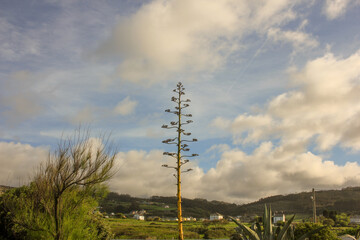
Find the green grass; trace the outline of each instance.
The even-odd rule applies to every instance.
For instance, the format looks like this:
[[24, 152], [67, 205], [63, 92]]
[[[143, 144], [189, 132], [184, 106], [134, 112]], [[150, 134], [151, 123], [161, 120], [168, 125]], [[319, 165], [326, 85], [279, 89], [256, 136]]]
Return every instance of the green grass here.
[[[116, 239], [177, 239], [178, 233], [177, 222], [147, 221], [141, 221], [133, 219], [116, 219], [110, 218], [108, 220], [110, 224]], [[206, 225], [201, 222], [183, 222], [184, 234], [185, 239], [201, 239], [205, 238], [210, 239], [220, 239], [229, 238], [235, 231], [236, 226], [234, 223], [220, 224], [214, 224]]]
[[[301, 222], [305, 219], [307, 219], [313, 216], [311, 214], [301, 213], [297, 213], [296, 215], [295, 213], [295, 218], [293, 222], [295, 223], [297, 222]], [[289, 214], [287, 215], [286, 216], [286, 221], [290, 219], [294, 214]]]
[[[141, 221], [133, 219], [125, 219], [109, 218], [107, 220], [110, 224], [112, 230], [115, 235], [115, 239], [177, 239], [178, 233], [177, 222], [173, 221]], [[205, 221], [205, 222], [198, 221], [196, 222], [184, 222], [183, 226], [185, 239], [228, 239], [235, 233], [236, 223], [230, 222], [223, 224], [222, 223]], [[352, 229], [351, 227], [333, 227], [332, 229], [336, 234], [341, 235]], [[246, 223], [249, 227], [251, 224]]]

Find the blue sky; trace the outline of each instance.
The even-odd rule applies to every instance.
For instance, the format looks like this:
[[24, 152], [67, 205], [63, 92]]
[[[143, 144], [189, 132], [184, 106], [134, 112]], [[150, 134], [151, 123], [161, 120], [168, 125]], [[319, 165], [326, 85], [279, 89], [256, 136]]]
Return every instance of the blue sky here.
[[137, 196], [174, 195], [172, 173], [159, 166], [172, 160], [162, 156], [162, 151], [171, 149], [160, 142], [174, 134], [160, 127], [174, 118], [163, 110], [172, 107], [171, 95], [178, 81], [185, 85], [186, 96], [192, 100], [189, 112], [193, 114], [194, 123], [188, 128], [199, 141], [190, 145], [192, 151], [201, 155], [190, 164], [195, 169], [184, 178], [184, 196], [239, 202], [246, 202], [271, 195], [319, 189], [330, 189], [359, 185], [360, 181], [360, 101], [360, 2], [356, 0], [295, 0], [246, 1], [230, 0], [208, 1], [204, 0], [106, 1], [74, 1], [70, 0], [6, 1], [0, 2], [0, 165], [0, 185], [18, 185], [26, 182], [34, 168], [45, 159], [47, 151], [54, 149], [62, 135], [70, 134], [81, 124], [91, 127], [93, 133], [110, 132], [119, 151], [117, 163], [120, 170], [108, 184], [112, 190]]

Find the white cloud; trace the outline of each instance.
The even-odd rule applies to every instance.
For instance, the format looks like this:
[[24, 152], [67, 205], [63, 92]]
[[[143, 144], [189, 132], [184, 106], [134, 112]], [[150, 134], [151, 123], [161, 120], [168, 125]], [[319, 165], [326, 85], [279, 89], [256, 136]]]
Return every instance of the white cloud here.
[[126, 97], [126, 98], [119, 102], [115, 108], [114, 107], [113, 112], [114, 114], [125, 115], [123, 116], [128, 115], [133, 114], [138, 103], [136, 102], [138, 101], [131, 100], [129, 96]]
[[0, 185], [16, 186], [20, 186], [28, 182], [36, 169], [41, 162], [47, 159], [48, 155], [48, 149], [43, 147], [34, 147], [28, 144], [17, 143], [11, 142], [0, 142]]
[[[237, 149], [231, 149], [226, 145], [213, 146], [209, 151], [222, 150], [222, 155], [215, 168], [211, 169], [206, 173], [193, 162], [188, 163], [184, 168], [193, 168], [191, 172], [184, 174], [182, 180], [183, 196], [187, 198], [193, 198], [197, 197], [239, 203], [253, 201], [259, 198], [276, 194], [283, 194], [309, 190], [314, 187], [318, 189], [331, 189], [360, 184], [360, 166], [356, 163], [347, 162], [344, 166], [339, 166], [330, 161], [323, 160], [321, 156], [317, 156], [305, 150], [302, 144], [296, 143], [275, 147], [269, 142], [264, 142], [249, 155]], [[154, 150], [149, 152], [133, 150], [126, 152], [121, 152], [117, 154], [115, 167], [117, 171], [115, 175], [109, 182], [110, 189], [119, 193], [126, 193], [135, 196], [148, 197], [156, 195], [169, 196], [176, 196], [175, 184], [176, 180], [173, 176], [175, 170], [161, 167], [162, 164], [174, 165], [175, 159], [163, 156], [161, 150]], [[0, 171], [0, 184], [4, 185], [17, 186], [28, 182], [40, 162], [46, 160], [48, 156], [48, 149], [41, 147], [33, 147], [27, 144], [0, 142], [0, 163], [2, 167]], [[92, 138], [89, 143], [98, 146], [102, 144], [100, 140]]]
[[[281, 94], [274, 98], [256, 115], [243, 114], [238, 116], [231, 124], [231, 128], [236, 143], [243, 142], [257, 142], [268, 139], [271, 137], [282, 140], [282, 142], [295, 141], [309, 143], [314, 137], [319, 150], [328, 150], [337, 144], [345, 148], [350, 148], [354, 150], [360, 150], [360, 124], [359, 120], [360, 112], [360, 104], [357, 97], [360, 93], [360, 50], [347, 58], [336, 58], [333, 54], [329, 53], [322, 57], [308, 62], [302, 70], [292, 70], [291, 77], [299, 89]], [[221, 120], [217, 119], [213, 121], [217, 125], [228, 120]]]
[[168, 1], [158, 0], [145, 5], [135, 14], [129, 18], [121, 22], [114, 31], [111, 37], [105, 44], [101, 46], [98, 52], [99, 55], [120, 54], [124, 59], [118, 69], [119, 74], [122, 78], [133, 81], [137, 81], [145, 79], [150, 79], [153, 81], [158, 81], [167, 77], [167, 74], [177, 72], [181, 70], [200, 71], [216, 68], [222, 65], [223, 57], [220, 53], [232, 51], [235, 46], [229, 42], [223, 41], [218, 45], [219, 37], [229, 38], [235, 33], [237, 17], [231, 5], [231, 1], [216, 1], [212, 2], [204, 1]]
[[207, 149], [205, 153], [216, 152], [222, 152], [220, 153], [230, 150], [230, 146], [226, 144], [214, 144], [216, 145], [212, 145], [209, 149]]
[[[356, 163], [349, 162], [343, 166], [338, 166], [331, 161], [327, 161], [305, 150], [301, 144], [289, 144], [278, 147], [274, 147], [270, 142], [263, 142], [252, 154], [247, 154], [237, 149], [229, 149], [226, 145], [213, 147], [212, 150], [221, 149], [223, 153], [215, 168], [211, 169], [206, 173], [194, 164], [188, 165], [195, 170], [183, 176], [183, 189], [184, 197], [191, 198], [197, 197], [215, 200], [242, 203], [256, 200], [262, 197], [278, 194], [283, 194], [309, 190], [314, 187], [318, 189], [331, 189], [360, 184], [360, 166]], [[111, 190], [136, 196], [148, 197], [153, 195], [174, 196], [176, 192], [172, 170], [159, 167], [163, 164], [169, 164], [172, 160], [163, 157], [162, 152], [155, 150], [150, 152], [140, 151], [132, 151], [119, 153], [117, 162], [118, 172], [110, 182]]]
[[348, 0], [326, 0], [323, 10], [327, 18], [331, 20], [338, 18], [346, 12], [346, 10], [351, 2], [355, 2], [356, 1]]
[[309, 34], [306, 33], [298, 30], [296, 31], [284, 31], [279, 28], [270, 28], [267, 33], [269, 38], [276, 42], [282, 42], [289, 43], [293, 45], [294, 51], [299, 51], [304, 49], [317, 47], [319, 43]]
[[224, 200], [232, 202], [247, 202], [256, 200], [263, 197], [279, 194], [284, 194], [302, 191], [310, 191], [311, 188], [322, 189], [331, 189], [340, 188], [346, 186], [352, 186], [360, 184], [360, 166], [356, 163], [349, 162], [344, 166], [339, 166], [330, 161], [326, 161], [310, 152], [305, 152], [301, 145], [291, 144], [275, 147], [269, 142], [264, 142], [251, 154], [247, 154], [237, 149], [234, 149], [224, 152], [220, 160], [217, 164], [216, 168], [210, 169], [200, 180], [201, 183], [198, 192], [201, 196], [210, 199]]
[[[164, 157], [161, 151], [157, 150], [150, 151], [152, 152], [137, 151], [122, 152], [118, 154], [117, 164], [118, 172], [110, 182], [110, 188], [120, 193], [126, 193], [137, 196], [145, 196], [147, 197], [156, 195], [171, 196], [176, 195], [176, 190], [175, 186], [176, 180], [173, 176], [175, 172], [174, 169], [169, 169], [160, 166], [164, 164], [174, 165], [174, 158]], [[192, 167], [194, 170], [183, 176], [184, 197], [195, 197], [197, 191], [196, 187], [199, 183], [199, 179], [203, 173], [201, 169], [189, 163], [187, 167]]]
[[[225, 0], [213, 1], [199, 0], [195, 1], [189, 0], [176, 0], [172, 1], [156, 0], [142, 6], [137, 12], [119, 23], [108, 40], [99, 47], [95, 55], [100, 58], [111, 56], [121, 57], [122, 61], [117, 70], [119, 75], [122, 79], [134, 82], [141, 82], [145, 80], [151, 82], [167, 80], [170, 75], [181, 72], [196, 73], [204, 71], [215, 71], [222, 67], [230, 54], [239, 49], [242, 37], [255, 31], [261, 35], [271, 27], [279, 27], [285, 23], [298, 17], [291, 9], [301, 1], [278, 0], [266, 1], [247, 1]], [[305, 45], [304, 37], [309, 37], [305, 34], [287, 32], [289, 33], [284, 33], [286, 38]]]
[[210, 125], [211, 127], [215, 127], [223, 130], [228, 129], [231, 124], [231, 121], [222, 117], [218, 117], [214, 119]]

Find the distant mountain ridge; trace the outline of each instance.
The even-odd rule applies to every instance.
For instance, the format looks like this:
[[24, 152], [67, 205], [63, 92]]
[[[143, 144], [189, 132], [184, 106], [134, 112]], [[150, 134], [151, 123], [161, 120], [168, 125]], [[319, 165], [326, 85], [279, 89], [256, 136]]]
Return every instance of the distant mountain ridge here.
[[[189, 199], [183, 198], [183, 215], [189, 217], [206, 218], [212, 213], [217, 212], [225, 215], [232, 216], [257, 214], [261, 215], [265, 204], [270, 205], [273, 211], [278, 212], [282, 212], [286, 214], [301, 213], [306, 213], [311, 214], [312, 210], [312, 202], [310, 198], [312, 194], [310, 191], [293, 194], [283, 195], [279, 195], [263, 198], [251, 203], [239, 205], [232, 203], [228, 203], [220, 201], [209, 201], [205, 199]], [[138, 198], [125, 194], [119, 194], [112, 192], [101, 203], [102, 210], [109, 213], [114, 212], [128, 213], [133, 210], [145, 209], [150, 216], [176, 217], [176, 197], [170, 197], [154, 196], [150, 198]], [[323, 210], [334, 210], [338, 212], [344, 212], [352, 214], [360, 214], [360, 187], [350, 187], [339, 190], [324, 190], [316, 191], [317, 210], [320, 215]]]
[[[216, 212], [227, 216], [250, 215], [254, 214], [261, 215], [265, 204], [270, 205], [274, 212], [282, 212], [286, 214], [303, 213], [312, 214], [312, 202], [310, 197], [313, 193], [309, 192], [304, 192], [285, 195], [278, 195], [262, 198], [254, 202], [240, 205], [221, 201], [209, 201], [205, 199], [190, 199], [182, 198], [183, 215], [187, 217], [208, 218], [210, 214]], [[133, 197], [127, 194], [119, 194], [111, 191], [106, 198], [99, 203], [102, 211], [109, 213], [128, 213], [131, 211], [145, 209], [150, 216], [171, 217], [176, 217], [176, 197], [170, 197], [154, 196], [150, 198], [143, 198]], [[334, 210], [338, 212], [343, 212], [351, 214], [360, 214], [360, 187], [348, 187], [340, 190], [322, 190], [316, 191], [316, 202], [318, 215], [324, 210]], [[0, 194], [13, 187], [0, 185]]]

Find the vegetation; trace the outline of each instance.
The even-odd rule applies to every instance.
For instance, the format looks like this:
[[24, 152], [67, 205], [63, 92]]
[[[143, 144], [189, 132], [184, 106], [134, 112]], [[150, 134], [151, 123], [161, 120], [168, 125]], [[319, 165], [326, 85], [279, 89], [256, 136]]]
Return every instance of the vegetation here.
[[[261, 214], [264, 204], [271, 204], [273, 211], [281, 211], [285, 213], [312, 213], [312, 203], [310, 197], [313, 194], [310, 192], [303, 192], [301, 193], [292, 194], [286, 195], [279, 195], [263, 198], [255, 202], [243, 205], [238, 209], [239, 214], [246, 212], [251, 213], [256, 213]], [[320, 213], [325, 210], [331, 211], [342, 212], [352, 214], [360, 214], [360, 203], [358, 200], [360, 197], [360, 187], [349, 187], [339, 190], [332, 190], [316, 191], [316, 199], [317, 209]]]
[[0, 207], [1, 222], [4, 227], [2, 234], [4, 238], [27, 239], [107, 239], [111, 237], [109, 230], [100, 214], [96, 211], [98, 204], [98, 199], [104, 196], [105, 189], [101, 184], [110, 178], [113, 174], [112, 170], [116, 153], [111, 151], [106, 144], [101, 144], [90, 138], [88, 132], [84, 134], [79, 130], [74, 137], [63, 141], [59, 145], [57, 151], [51, 155], [45, 164], [40, 166], [30, 185], [10, 190], [1, 196]]
[[[115, 239], [173, 239], [177, 238], [177, 222], [173, 221], [157, 221], [153, 220], [145, 221], [141, 221], [133, 219], [108, 218], [107, 220], [111, 227]], [[237, 225], [233, 222], [223, 221], [200, 221], [193, 222], [184, 221], [184, 239], [236, 239], [240, 240], [239, 234], [235, 229]], [[349, 234], [354, 236], [359, 232], [359, 228], [343, 227], [329, 228], [331, 227], [325, 227], [316, 232], [311, 236], [310, 240], [317, 239], [322, 236], [329, 237], [340, 236], [345, 234]], [[319, 224], [315, 225], [312, 223], [303, 223], [297, 224], [292, 222], [293, 227], [291, 227], [295, 237], [289, 239], [296, 239], [305, 232], [309, 232], [322, 226]], [[244, 223], [250, 228], [251, 224]], [[302, 226], [308, 225], [307, 229]], [[327, 238], [319, 238], [323, 240]]]
[[[312, 203], [310, 198], [311, 192], [303, 192], [305, 193], [292, 194], [284, 196], [280, 195], [266, 198], [260, 200], [252, 203], [240, 205], [218, 201], [208, 201], [205, 199], [182, 199], [182, 208], [184, 217], [208, 218], [210, 214], [217, 212], [226, 216], [253, 215], [262, 215], [264, 204], [271, 205], [273, 212], [283, 212], [290, 217], [296, 212], [295, 222], [301, 219], [306, 219], [310, 217], [312, 212]], [[154, 196], [150, 198], [137, 198], [124, 194], [111, 193], [101, 202], [102, 210], [108, 213], [115, 212], [128, 213], [131, 202], [137, 202], [141, 209], [147, 210], [148, 214], [152, 216], [169, 217], [176, 217], [176, 197], [166, 197]], [[344, 201], [347, 199], [360, 198], [360, 188], [356, 187], [339, 190], [317, 191], [317, 204], [318, 212], [323, 214], [328, 219], [332, 219], [335, 225], [337, 213], [356, 214], [360, 214], [360, 209], [356, 210], [356, 205], [352, 211], [345, 211], [346, 209], [336, 207], [335, 202]], [[167, 204], [170, 208], [166, 209], [163, 207]], [[325, 225], [333, 224], [330, 220], [329, 222], [330, 223]]]
[[314, 232], [311, 236], [311, 240], [338, 240], [338, 238], [335, 232], [331, 231], [331, 229], [329, 226], [325, 226], [325, 227], [320, 224], [310, 223], [311, 222], [307, 222], [305, 223], [301, 223], [297, 225], [294, 232], [295, 238], [297, 238], [309, 232]]
[[174, 175], [177, 180], [177, 215], [178, 221], [179, 239], [182, 240], [184, 239], [183, 235], [182, 216], [182, 208], [181, 185], [181, 173], [193, 170], [190, 168], [182, 172], [182, 166], [190, 161], [186, 158], [197, 156], [197, 154], [183, 155], [183, 152], [186, 152], [190, 150], [188, 147], [187, 142], [194, 142], [198, 139], [187, 140], [181, 138], [192, 135], [190, 132], [185, 132], [182, 126], [192, 122], [192, 120], [187, 120], [186, 122], [182, 122], [182, 117], [192, 117], [192, 114], [184, 114], [183, 110], [189, 106], [190, 99], [183, 100], [181, 99], [182, 95], [185, 95], [184, 88], [181, 82], [179, 82], [176, 89], [172, 90], [177, 94], [176, 97], [172, 97], [171, 101], [176, 102], [175, 111], [171, 111], [170, 109], [165, 110], [165, 112], [173, 113], [177, 115], [177, 122], [174, 121], [170, 122], [170, 126], [166, 125], [163, 125], [162, 128], [169, 129], [176, 129], [177, 137], [170, 139], [164, 140], [163, 143], [168, 144], [174, 144], [178, 147], [176, 152], [164, 152], [163, 154], [176, 158], [176, 166], [170, 166], [166, 164], [162, 165], [163, 167], [175, 169], [175, 173]]
[[[120, 212], [126, 214], [130, 212], [130, 205], [134, 202], [138, 203], [139, 209], [134, 209], [137, 210], [143, 209], [147, 211], [147, 215], [151, 216], [170, 217], [176, 217], [177, 215], [176, 209], [177, 199], [176, 197], [166, 197], [154, 196], [150, 198], [140, 198], [132, 197], [126, 194], [119, 194], [111, 192], [100, 202], [101, 210], [109, 214], [114, 213]], [[208, 201], [204, 199], [190, 199], [182, 198], [182, 208], [184, 217], [209, 218], [210, 214], [217, 212], [226, 215], [232, 215], [231, 210], [238, 208], [239, 206], [235, 204], [231, 204], [223, 202], [217, 201]], [[169, 206], [169, 208], [165, 208], [165, 206]]]
[[[178, 236], [177, 221], [140, 221], [133, 219], [108, 219], [116, 239], [176, 239]], [[188, 222], [186, 221], [183, 223], [184, 227], [184, 239], [219, 239], [230, 238], [231, 235], [235, 234], [235, 224], [226, 222], [214, 222], [210, 221], [204, 222], [200, 221], [196, 222]]]
[[238, 234], [233, 236], [233, 239], [246, 240], [295, 240], [295, 239], [299, 240], [303, 240], [322, 230], [325, 227], [319, 227], [314, 229], [310, 229], [307, 231], [302, 232], [301, 236], [295, 236], [294, 232], [294, 228], [291, 224], [295, 217], [290, 218], [286, 223], [275, 226], [272, 221], [272, 213], [271, 208], [267, 208], [265, 204], [265, 208], [262, 220], [262, 227], [259, 222], [254, 223], [250, 228], [244, 224], [240, 223], [233, 218], [232, 219], [238, 226], [237, 230]]

